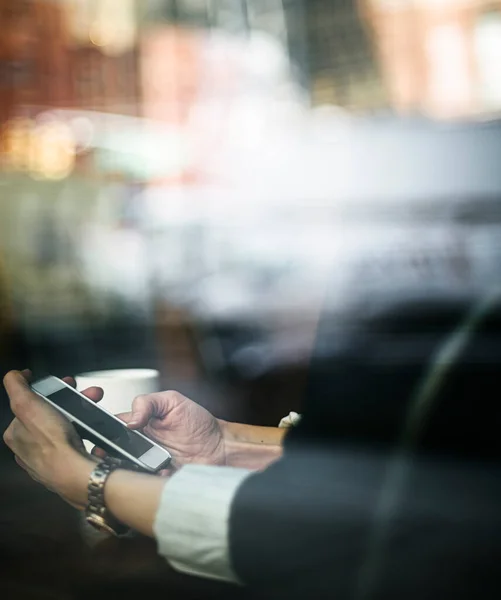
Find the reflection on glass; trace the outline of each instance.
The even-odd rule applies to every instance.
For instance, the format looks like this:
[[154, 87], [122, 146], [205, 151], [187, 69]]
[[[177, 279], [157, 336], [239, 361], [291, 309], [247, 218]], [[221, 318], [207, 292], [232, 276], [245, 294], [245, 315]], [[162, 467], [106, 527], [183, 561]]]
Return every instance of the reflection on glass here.
[[480, 96], [483, 107], [488, 110], [497, 109], [501, 109], [501, 10], [495, 10], [480, 15], [476, 23], [474, 40], [477, 65], [479, 76]]

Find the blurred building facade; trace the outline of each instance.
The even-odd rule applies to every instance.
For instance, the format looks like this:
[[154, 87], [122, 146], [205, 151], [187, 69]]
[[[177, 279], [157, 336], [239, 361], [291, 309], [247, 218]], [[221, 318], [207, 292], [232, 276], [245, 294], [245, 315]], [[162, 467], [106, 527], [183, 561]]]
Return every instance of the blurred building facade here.
[[501, 108], [501, 2], [494, 0], [420, 0], [413, 2], [402, 0], [363, 0], [362, 9], [371, 31], [391, 105], [399, 112], [408, 113], [424, 112], [440, 118], [461, 117], [483, 113], [498, 112]]
[[[3, 33], [0, 43], [0, 121], [4, 123], [11, 116], [25, 115], [41, 109], [54, 108], [78, 108], [136, 114], [138, 101], [138, 77], [136, 55], [136, 19], [134, 2], [114, 3], [112, 7], [107, 0], [103, 0], [99, 3], [89, 1], [69, 0], [65, 3], [52, 0], [0, 0], [0, 23]], [[133, 28], [133, 34], [124, 28], [119, 30], [120, 16], [125, 10]], [[118, 26], [120, 43], [107, 38], [107, 31], [114, 31]]]
[[65, 26], [64, 12], [60, 6], [52, 2], [23, 0], [0, 0], [0, 24], [2, 31], [0, 42], [0, 123], [5, 123], [10, 117], [26, 111], [31, 106], [58, 106], [66, 104], [69, 97], [69, 63], [67, 49], [68, 45], [67, 30]]
[[135, 0], [66, 0], [60, 8], [64, 11], [70, 43], [68, 49], [70, 59], [71, 91], [69, 107], [130, 115], [138, 114], [140, 84], [138, 66], [138, 38], [136, 4]]

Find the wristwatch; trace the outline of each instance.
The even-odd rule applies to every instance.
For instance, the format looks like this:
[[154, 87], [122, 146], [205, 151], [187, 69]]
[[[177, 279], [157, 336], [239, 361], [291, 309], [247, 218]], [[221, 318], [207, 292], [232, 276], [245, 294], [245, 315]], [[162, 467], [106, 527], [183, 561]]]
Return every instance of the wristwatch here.
[[125, 534], [129, 531], [128, 527], [121, 523], [110, 513], [106, 507], [104, 499], [104, 488], [109, 475], [115, 470], [121, 467], [121, 461], [111, 457], [106, 457], [100, 462], [96, 466], [90, 476], [88, 486], [88, 502], [85, 511], [85, 518], [88, 523], [97, 529], [108, 533], [115, 536], [120, 536]]

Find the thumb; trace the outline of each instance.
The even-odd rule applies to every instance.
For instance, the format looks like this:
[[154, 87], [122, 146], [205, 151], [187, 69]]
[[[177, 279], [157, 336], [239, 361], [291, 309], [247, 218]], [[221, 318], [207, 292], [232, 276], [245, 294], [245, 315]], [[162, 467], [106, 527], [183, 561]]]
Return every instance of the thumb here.
[[121, 418], [126, 422], [128, 427], [132, 429], [139, 429], [145, 427], [148, 423], [150, 419], [156, 415], [156, 407], [154, 399], [151, 395], [143, 395], [135, 398], [132, 404], [131, 412], [125, 415], [121, 415]]

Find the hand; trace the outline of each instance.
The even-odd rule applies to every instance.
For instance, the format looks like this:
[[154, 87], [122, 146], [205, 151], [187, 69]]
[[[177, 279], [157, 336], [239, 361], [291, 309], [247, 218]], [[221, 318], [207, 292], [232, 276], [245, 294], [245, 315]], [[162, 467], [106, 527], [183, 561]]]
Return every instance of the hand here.
[[[16, 461], [33, 479], [61, 496], [72, 505], [82, 509], [85, 504], [87, 492], [86, 483], [95, 463], [86, 454], [81, 440], [71, 423], [30, 389], [28, 382], [30, 375], [29, 371], [20, 372], [12, 371], [5, 376], [4, 383], [15, 418], [4, 433], [4, 442], [14, 452]], [[90, 388], [83, 393], [95, 401], [99, 401], [104, 393], [98, 388]], [[73, 378], [64, 378], [67, 383], [74, 385]]]
[[188, 463], [222, 465], [226, 464], [225, 445], [221, 423], [209, 411], [177, 392], [168, 391], [136, 397], [133, 403], [131, 412], [117, 415], [132, 429], [140, 429], [148, 437], [168, 449], [173, 458], [173, 466], [177, 468]]

